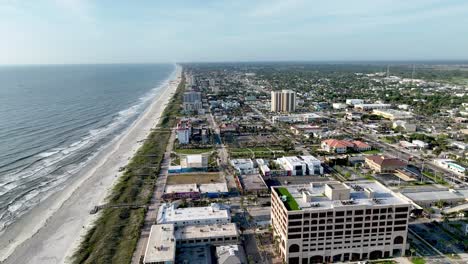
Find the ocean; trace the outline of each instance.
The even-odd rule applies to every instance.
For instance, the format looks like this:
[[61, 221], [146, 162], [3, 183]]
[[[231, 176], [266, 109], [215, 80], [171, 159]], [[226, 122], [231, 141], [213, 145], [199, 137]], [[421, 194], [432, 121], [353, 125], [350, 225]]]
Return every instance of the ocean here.
[[35, 205], [60, 189], [107, 144], [126, 129], [145, 109], [153, 99], [160, 94], [164, 86], [175, 74], [175, 65], [167, 64], [145, 64], [133, 65], [120, 64], [116, 65], [70, 65], [26, 66], [0, 66], [0, 232]]

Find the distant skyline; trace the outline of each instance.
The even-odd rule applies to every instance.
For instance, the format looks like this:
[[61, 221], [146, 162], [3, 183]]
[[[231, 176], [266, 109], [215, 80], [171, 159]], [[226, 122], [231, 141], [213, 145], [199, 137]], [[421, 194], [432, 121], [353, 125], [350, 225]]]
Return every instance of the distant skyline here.
[[404, 1], [376, 0], [348, 1], [343, 0], [319, 1], [295, 0], [279, 1], [272, 0], [266, 1], [241, 0], [237, 1], [159, 1], [143, 0], [137, 1], [47, 0], [24, 1], [20, 0], [0, 0], [0, 64], [73, 64], [96, 63], [134, 63], [250, 61], [357, 61], [400, 60], [468, 60], [468, 0], [418, 0]]

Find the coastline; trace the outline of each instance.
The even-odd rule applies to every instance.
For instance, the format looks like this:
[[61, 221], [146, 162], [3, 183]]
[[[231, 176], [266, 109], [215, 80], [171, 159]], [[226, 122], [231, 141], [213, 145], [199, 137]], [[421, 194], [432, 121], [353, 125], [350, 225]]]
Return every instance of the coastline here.
[[99, 214], [90, 215], [89, 210], [95, 205], [102, 204], [118, 178], [122, 173], [118, 172], [119, 168], [125, 166], [157, 123], [165, 108], [177, 88], [181, 75], [182, 68], [177, 65], [174, 78], [170, 80], [160, 95], [156, 96], [153, 101], [144, 111], [122, 134], [118, 136], [107, 146], [88, 164], [68, 182], [64, 189], [50, 196], [8, 228], [2, 236], [0, 243], [0, 262], [5, 263], [64, 263], [79, 244], [83, 236]]

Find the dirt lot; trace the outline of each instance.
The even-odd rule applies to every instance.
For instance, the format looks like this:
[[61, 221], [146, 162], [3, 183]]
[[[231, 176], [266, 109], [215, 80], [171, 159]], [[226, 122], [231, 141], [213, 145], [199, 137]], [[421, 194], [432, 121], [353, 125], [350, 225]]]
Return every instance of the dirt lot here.
[[195, 183], [199, 184], [216, 183], [221, 183], [225, 181], [223, 179], [218, 172], [215, 173], [187, 173], [174, 175], [170, 175], [168, 176], [166, 184], [170, 185], [177, 184], [191, 184]]

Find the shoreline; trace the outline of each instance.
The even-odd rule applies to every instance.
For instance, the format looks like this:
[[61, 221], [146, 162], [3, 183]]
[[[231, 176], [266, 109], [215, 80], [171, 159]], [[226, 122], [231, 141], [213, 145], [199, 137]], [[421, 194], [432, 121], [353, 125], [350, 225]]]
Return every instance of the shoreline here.
[[0, 243], [0, 263], [64, 263], [78, 246], [83, 236], [100, 214], [90, 215], [89, 210], [95, 205], [102, 204], [122, 172], [118, 172], [119, 168], [126, 165], [158, 122], [166, 106], [176, 90], [181, 77], [182, 67], [176, 65], [175, 74], [171, 73], [169, 80], [161, 94], [156, 96], [153, 100], [133, 123], [121, 134], [114, 139], [88, 164], [76, 175], [67, 182], [63, 189], [50, 196], [29, 212], [24, 215], [8, 228], [2, 236]]

